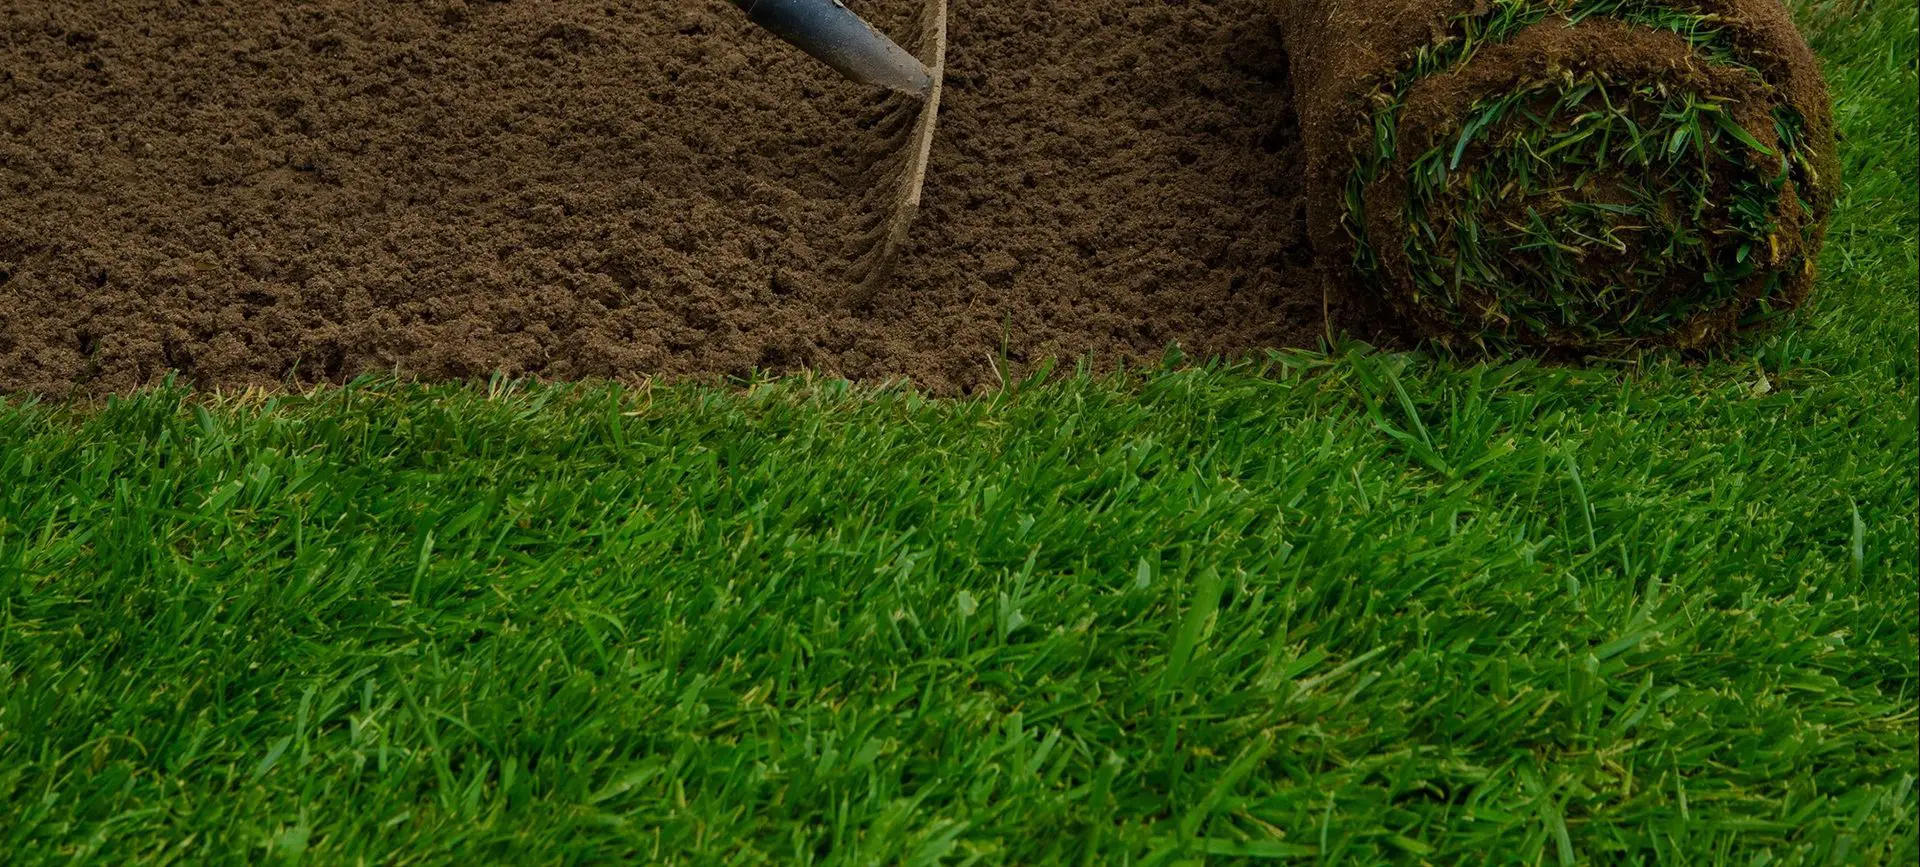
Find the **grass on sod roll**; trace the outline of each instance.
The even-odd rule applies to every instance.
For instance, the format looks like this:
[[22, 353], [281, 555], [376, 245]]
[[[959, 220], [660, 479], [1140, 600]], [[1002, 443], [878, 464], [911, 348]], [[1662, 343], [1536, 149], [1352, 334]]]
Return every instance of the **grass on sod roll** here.
[[1456, 364], [1355, 350], [1116, 378], [1071, 377], [965, 402], [801, 380], [746, 389], [404, 385], [376, 380], [302, 396], [194, 395], [167, 388], [97, 407], [16, 402], [0, 415], [0, 861], [40, 863], [392, 863], [1141, 864], [1278, 862], [1912, 864], [1920, 854], [1916, 812], [1916, 472], [1915, 9], [1879, 3], [1820, 7], [1806, 16], [1838, 94], [1848, 183], [1823, 263], [1824, 293], [1794, 324], [1713, 363], [1590, 370]]
[[[1696, 310], [1731, 302], [1743, 282], [1767, 267], [1762, 300], [1777, 292], [1784, 272], [1799, 270], [1794, 263], [1768, 261], [1768, 241], [1787, 171], [1762, 176], [1747, 151], [1773, 152], [1737, 126], [1722, 103], [1652, 87], [1621, 87], [1595, 75], [1484, 100], [1468, 115], [1467, 130], [1506, 132], [1451, 189], [1448, 183], [1477, 134], [1462, 132], [1455, 146], [1427, 152], [1415, 164], [1407, 216], [1419, 229], [1406, 250], [1421, 292], [1458, 318], [1473, 319], [1474, 299], [1486, 299], [1494, 317], [1535, 334], [1576, 331], [1588, 345], [1668, 332]], [[1719, 224], [1740, 239], [1738, 245], [1704, 235], [1703, 225]], [[1736, 178], [1726, 202], [1714, 200], [1716, 175]], [[1676, 281], [1698, 283], [1699, 291], [1671, 296], [1662, 290]], [[1613, 188], [1620, 202], [1600, 201], [1585, 192], [1599, 185]], [[1790, 141], [1787, 122], [1780, 121], [1780, 139]], [[1614, 267], [1594, 268], [1601, 255]]]
[[[1769, 317], [1785, 277], [1806, 267], [1791, 251], [1777, 260], [1780, 232], [1791, 231], [1810, 241], [1815, 228], [1803, 209], [1783, 210], [1782, 199], [1810, 180], [1798, 113], [1784, 105], [1773, 109], [1772, 147], [1734, 120], [1728, 105], [1715, 98], [1588, 73], [1485, 98], [1474, 105], [1450, 142], [1414, 158], [1404, 215], [1410, 227], [1404, 250], [1415, 286], [1411, 304], [1431, 311], [1475, 342], [1498, 347], [1531, 338], [1604, 351], [1636, 340], [1672, 335], [1695, 314], [1732, 303], [1748, 280], [1760, 279], [1747, 325]], [[1423, 48], [1387, 91], [1374, 118], [1374, 150], [1361, 156], [1347, 186], [1348, 227], [1355, 237], [1355, 267], [1367, 280], [1382, 280], [1381, 258], [1365, 228], [1367, 188], [1394, 166], [1403, 100], [1415, 83], [1472, 62], [1476, 52], [1558, 14], [1576, 22], [1605, 18], [1681, 35], [1704, 62], [1762, 76], [1735, 53], [1724, 30], [1708, 17], [1655, 0], [1505, 0], [1454, 21], [1455, 37]], [[1621, 201], [1599, 201], [1594, 191], [1605, 189]]]

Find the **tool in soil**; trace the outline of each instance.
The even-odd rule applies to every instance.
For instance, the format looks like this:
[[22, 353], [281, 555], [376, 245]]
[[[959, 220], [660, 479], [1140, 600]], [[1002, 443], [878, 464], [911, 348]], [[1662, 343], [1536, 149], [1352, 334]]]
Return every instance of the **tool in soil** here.
[[924, 0], [917, 19], [915, 53], [909, 53], [837, 0], [733, 0], [754, 22], [853, 80], [894, 90], [874, 128], [888, 144], [888, 155], [873, 167], [880, 179], [869, 192], [866, 202], [871, 220], [857, 236], [851, 253], [853, 289], [847, 299], [852, 306], [866, 305], [889, 276], [904, 247], [921, 202], [940, 103], [947, 44], [947, 0]]
[[928, 94], [933, 79], [929, 68], [837, 0], [732, 0], [754, 23], [854, 80], [918, 96]]

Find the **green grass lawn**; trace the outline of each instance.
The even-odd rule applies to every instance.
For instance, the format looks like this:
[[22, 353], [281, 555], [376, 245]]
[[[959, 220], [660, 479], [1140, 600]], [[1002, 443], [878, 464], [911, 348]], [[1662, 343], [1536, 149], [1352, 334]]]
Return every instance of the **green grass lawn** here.
[[748, 388], [425, 387], [379, 382], [274, 399], [198, 397], [167, 389], [92, 408], [13, 403], [0, 419], [0, 861], [422, 863], [1174, 864], [1270, 859], [1348, 863], [1914, 864], [1920, 853], [1915, 819], [1920, 658], [1917, 585], [1915, 4], [1874, 0], [1807, 10], [1839, 98], [1849, 181], [1815, 310], [1720, 362], [1580, 371], [1523, 364], [1481, 367], [1355, 349], [1121, 378], [1066, 377], [960, 403], [816, 380]]

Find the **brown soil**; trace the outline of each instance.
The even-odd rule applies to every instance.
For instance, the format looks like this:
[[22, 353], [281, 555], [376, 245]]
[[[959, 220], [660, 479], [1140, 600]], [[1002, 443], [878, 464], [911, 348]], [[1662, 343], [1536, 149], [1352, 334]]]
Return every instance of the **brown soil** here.
[[[1322, 291], [1311, 264], [1288, 71], [1269, 0], [1109, 5], [998, 0], [954, 4], [948, 88], [921, 221], [892, 286], [858, 310], [845, 304], [850, 230], [859, 223], [880, 99], [755, 30], [720, 0], [429, 2], [88, 0], [70, 4], [4, 0], [0, 19], [0, 390], [95, 393], [144, 385], [174, 369], [204, 387], [332, 381], [384, 369], [431, 378], [505, 373], [553, 378], [729, 375], [810, 368], [861, 379], [907, 377], [937, 393], [961, 393], [996, 381], [995, 363], [1091, 357], [1100, 365], [1159, 356], [1173, 342], [1194, 356], [1312, 343], [1322, 332]], [[866, 0], [855, 7], [897, 33], [910, 0]]]

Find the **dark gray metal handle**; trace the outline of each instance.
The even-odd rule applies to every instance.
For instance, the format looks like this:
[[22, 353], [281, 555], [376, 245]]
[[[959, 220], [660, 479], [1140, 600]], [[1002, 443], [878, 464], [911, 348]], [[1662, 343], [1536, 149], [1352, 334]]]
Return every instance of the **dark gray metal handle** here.
[[854, 80], [924, 97], [931, 87], [932, 76], [926, 66], [837, 0], [732, 0], [754, 23]]

